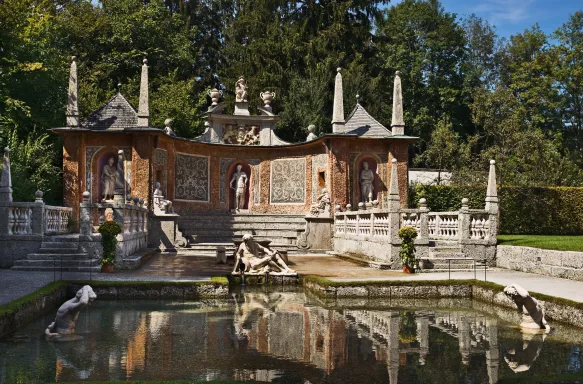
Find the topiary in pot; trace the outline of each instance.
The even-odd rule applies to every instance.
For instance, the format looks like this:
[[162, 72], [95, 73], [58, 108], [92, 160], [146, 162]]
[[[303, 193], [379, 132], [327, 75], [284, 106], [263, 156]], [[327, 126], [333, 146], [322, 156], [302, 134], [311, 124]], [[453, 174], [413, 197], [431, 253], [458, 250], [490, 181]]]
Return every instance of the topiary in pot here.
[[98, 227], [98, 231], [102, 236], [101, 242], [103, 249], [103, 257], [101, 263], [103, 273], [104, 272], [112, 272], [115, 261], [115, 257], [116, 251], [117, 240], [116, 236], [122, 232], [122, 228], [120, 224], [115, 221], [107, 221]]
[[410, 226], [404, 226], [399, 230], [398, 235], [402, 241], [401, 246], [399, 251], [399, 255], [402, 261], [403, 267], [403, 272], [414, 273], [414, 266], [416, 261], [415, 252], [414, 240], [417, 236], [417, 232], [415, 228]]

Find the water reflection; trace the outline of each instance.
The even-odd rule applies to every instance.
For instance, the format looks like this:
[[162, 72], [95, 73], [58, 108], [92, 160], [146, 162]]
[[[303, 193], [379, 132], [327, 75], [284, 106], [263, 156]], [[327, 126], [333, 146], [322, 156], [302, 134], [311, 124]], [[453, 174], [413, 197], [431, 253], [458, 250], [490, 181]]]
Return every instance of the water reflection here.
[[[529, 373], [581, 372], [582, 358], [577, 345], [552, 342], [553, 336], [524, 334], [497, 317], [470, 309], [424, 310], [331, 309], [320, 306], [300, 293], [247, 292], [234, 295], [233, 301], [167, 302], [96, 302], [94, 306], [81, 314], [76, 330], [84, 339], [70, 343], [48, 343], [41, 336], [44, 317], [11, 337], [0, 341], [0, 382], [29, 382], [91, 380], [168, 380], [181, 379], [204, 380], [254, 380], [268, 382], [284, 377], [288, 382], [315, 383], [433, 382], [437, 374], [442, 382], [494, 383], [502, 377]], [[553, 364], [547, 363], [551, 355]]]

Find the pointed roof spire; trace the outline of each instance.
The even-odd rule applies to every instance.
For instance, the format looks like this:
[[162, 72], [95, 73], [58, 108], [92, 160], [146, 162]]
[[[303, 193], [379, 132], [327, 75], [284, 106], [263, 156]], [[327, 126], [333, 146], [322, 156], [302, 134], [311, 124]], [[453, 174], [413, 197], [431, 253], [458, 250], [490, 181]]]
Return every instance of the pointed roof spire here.
[[396, 71], [394, 82], [393, 99], [392, 120], [391, 127], [393, 135], [404, 135], [404, 129], [405, 125], [403, 117], [403, 108], [402, 89], [400, 75], [400, 71]]
[[397, 159], [393, 157], [392, 164], [390, 180], [389, 188], [388, 203], [388, 207], [389, 211], [395, 211], [400, 209], [400, 200], [398, 180]]
[[69, 82], [68, 99], [67, 103], [66, 120], [67, 126], [72, 128], [79, 127], [80, 122], [79, 119], [78, 96], [79, 91], [78, 88], [78, 76], [77, 71], [76, 56], [73, 56], [71, 60]]
[[341, 68], [337, 68], [337, 74], [335, 80], [334, 101], [333, 108], [332, 125], [332, 129], [333, 133], [339, 132], [345, 123], [344, 115], [343, 96], [342, 77], [341, 73]]
[[144, 57], [141, 75], [141, 80], [139, 101], [138, 114], [138, 127], [149, 127], [149, 101], [148, 78], [148, 65], [147, 67], [148, 60]]
[[498, 213], [498, 204], [499, 202], [497, 194], [496, 179], [496, 168], [495, 164], [496, 164], [495, 160], [490, 160], [490, 165], [486, 198], [485, 200], [486, 204], [485, 209], [491, 213]]

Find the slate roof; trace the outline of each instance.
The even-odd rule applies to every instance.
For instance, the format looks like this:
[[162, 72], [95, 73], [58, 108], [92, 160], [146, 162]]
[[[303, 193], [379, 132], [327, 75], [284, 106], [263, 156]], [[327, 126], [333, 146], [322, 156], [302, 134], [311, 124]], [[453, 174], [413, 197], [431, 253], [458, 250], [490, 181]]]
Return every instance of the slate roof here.
[[347, 119], [344, 126], [339, 133], [357, 135], [358, 137], [371, 138], [381, 138], [392, 137], [392, 132], [375, 119], [358, 103], [357, 103], [355, 108]]
[[114, 96], [99, 109], [90, 115], [81, 125], [84, 128], [94, 130], [122, 130], [128, 128], [137, 128], [138, 117], [136, 112], [123, 95], [119, 93]]

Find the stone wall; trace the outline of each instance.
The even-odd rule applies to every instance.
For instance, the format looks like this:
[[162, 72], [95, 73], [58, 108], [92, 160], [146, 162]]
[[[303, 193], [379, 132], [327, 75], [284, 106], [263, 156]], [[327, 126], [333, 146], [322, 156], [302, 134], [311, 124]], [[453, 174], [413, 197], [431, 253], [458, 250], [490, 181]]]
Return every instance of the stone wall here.
[[496, 266], [503, 268], [525, 272], [583, 281], [583, 252], [576, 252], [549, 250], [527, 247], [498, 245], [496, 253]]

